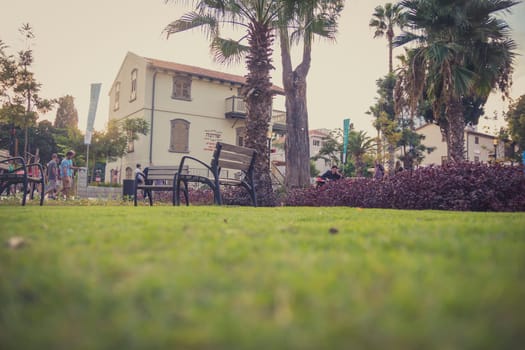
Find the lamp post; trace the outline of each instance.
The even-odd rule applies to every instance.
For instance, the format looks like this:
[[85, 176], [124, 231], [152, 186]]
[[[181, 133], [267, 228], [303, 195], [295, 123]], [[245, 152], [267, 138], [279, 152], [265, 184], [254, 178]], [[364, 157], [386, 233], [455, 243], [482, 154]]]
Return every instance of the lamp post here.
[[497, 157], [497, 153], [498, 139], [496, 138], [493, 139], [494, 151], [494, 161], [496, 161]]

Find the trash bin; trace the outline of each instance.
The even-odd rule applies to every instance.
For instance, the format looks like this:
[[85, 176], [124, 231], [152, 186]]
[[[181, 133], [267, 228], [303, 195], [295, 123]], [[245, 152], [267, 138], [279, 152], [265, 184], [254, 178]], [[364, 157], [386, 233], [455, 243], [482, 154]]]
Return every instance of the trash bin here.
[[125, 199], [129, 199], [133, 197], [134, 193], [134, 180], [128, 179], [124, 179], [123, 182], [123, 198]]

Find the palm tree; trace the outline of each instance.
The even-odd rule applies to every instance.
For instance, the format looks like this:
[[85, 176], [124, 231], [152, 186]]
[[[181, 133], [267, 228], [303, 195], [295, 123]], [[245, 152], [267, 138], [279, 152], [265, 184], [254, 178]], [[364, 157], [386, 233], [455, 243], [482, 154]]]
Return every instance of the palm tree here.
[[400, 136], [400, 130], [394, 107], [393, 93], [396, 82], [396, 76], [392, 73], [390, 73], [383, 78], [377, 80], [376, 84], [378, 88], [377, 93], [379, 96], [376, 100], [375, 105], [371, 106], [367, 113], [376, 118], [373, 124], [377, 131], [377, 143], [378, 147], [377, 152], [378, 156], [381, 156], [380, 144], [382, 140], [386, 143], [388, 154], [388, 168], [391, 174], [394, 170], [395, 154], [395, 148]]
[[375, 8], [370, 21], [368, 26], [375, 28], [374, 38], [385, 36], [388, 40], [389, 58], [389, 73], [393, 73], [393, 39], [395, 35], [394, 30], [396, 26], [401, 28], [405, 25], [406, 21], [404, 13], [399, 5], [399, 4], [386, 3], [384, 7], [380, 5]]
[[365, 176], [365, 167], [364, 156], [370, 152], [375, 147], [374, 140], [368, 136], [364, 131], [352, 131], [349, 133], [348, 146], [348, 151], [349, 155], [353, 158], [356, 169], [356, 176]]
[[497, 12], [506, 11], [519, 2], [512, 0], [482, 0], [478, 1], [458, 0], [403, 0], [400, 5], [407, 11], [407, 23], [412, 31], [404, 33], [394, 40], [394, 45], [398, 46], [415, 42], [418, 46], [410, 50], [408, 56], [408, 71], [406, 77], [409, 82], [410, 89], [407, 93], [412, 110], [424, 93], [431, 102], [434, 118], [439, 125], [447, 142], [449, 160], [456, 162], [464, 160], [464, 132], [465, 122], [463, 101], [468, 98], [476, 97], [482, 104], [492, 89], [499, 88], [504, 94], [508, 94], [515, 47], [514, 41], [510, 38], [509, 28], [505, 21], [494, 16]]
[[[253, 148], [258, 152], [255, 167], [255, 180], [257, 184], [257, 197], [260, 205], [274, 205], [274, 198], [270, 174], [266, 136], [271, 119], [272, 103], [271, 81], [270, 72], [273, 68], [271, 55], [273, 51], [274, 34], [273, 30], [282, 6], [279, 0], [224, 0], [208, 1], [202, 0], [195, 2], [195, 10], [170, 23], [165, 29], [168, 37], [172, 34], [196, 28], [202, 28], [211, 40], [211, 48], [216, 61], [224, 63], [239, 62], [245, 56], [248, 73], [246, 78], [245, 97], [247, 109], [246, 134], [246, 146]], [[220, 35], [220, 27], [225, 24], [230, 25], [235, 28], [244, 28], [246, 35], [239, 40], [223, 39]], [[247, 45], [240, 44], [245, 38]]]
[[[393, 74], [393, 39], [395, 35], [394, 31], [395, 27], [403, 28], [406, 22], [405, 15], [401, 8], [398, 4], [386, 3], [384, 7], [380, 5], [375, 8], [368, 26], [375, 28], [374, 38], [386, 36], [388, 43], [389, 75], [385, 77], [384, 82], [391, 82], [395, 84], [396, 77]], [[387, 102], [382, 104], [386, 109], [383, 108], [379, 111], [370, 110], [371, 114], [376, 117], [377, 140], [378, 154], [381, 154], [381, 132], [386, 138], [388, 143], [387, 148], [389, 156], [388, 167], [389, 171], [393, 173], [395, 154], [395, 141], [390, 141], [391, 137], [386, 129], [380, 126], [392, 125], [396, 123], [395, 119], [393, 99], [393, 85], [392, 88], [386, 90], [386, 95], [379, 95], [383, 100]], [[380, 119], [381, 114], [390, 120]], [[378, 80], [378, 86], [381, 90], [380, 82]]]
[[[344, 0], [290, 0], [282, 2], [284, 6], [280, 14], [279, 34], [281, 53], [283, 83], [286, 96], [286, 121], [287, 131], [285, 152], [286, 164], [286, 187], [289, 188], [310, 186], [309, 160], [308, 115], [306, 98], [307, 92], [306, 79], [310, 68], [311, 60], [312, 42], [316, 36], [330, 40], [334, 40], [337, 32], [337, 23], [344, 4]], [[302, 55], [301, 62], [293, 69], [291, 59], [291, 47], [292, 43], [302, 43]]]

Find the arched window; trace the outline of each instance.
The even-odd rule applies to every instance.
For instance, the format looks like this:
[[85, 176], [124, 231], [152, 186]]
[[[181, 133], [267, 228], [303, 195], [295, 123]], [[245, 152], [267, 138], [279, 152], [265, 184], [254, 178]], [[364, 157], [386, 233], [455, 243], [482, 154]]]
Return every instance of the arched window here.
[[135, 100], [137, 96], [137, 77], [138, 73], [137, 69], [133, 69], [131, 73], [131, 87], [130, 102]]
[[174, 119], [170, 121], [171, 123], [170, 147], [169, 152], [187, 153], [189, 152], [189, 133], [190, 123], [183, 119]]

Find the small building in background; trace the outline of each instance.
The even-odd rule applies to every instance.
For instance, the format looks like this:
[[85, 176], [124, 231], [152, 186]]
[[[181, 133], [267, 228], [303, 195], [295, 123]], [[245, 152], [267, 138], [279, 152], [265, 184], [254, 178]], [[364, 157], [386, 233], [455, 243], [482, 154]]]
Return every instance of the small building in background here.
[[[465, 160], [473, 162], [488, 162], [494, 160], [494, 155], [496, 152], [496, 158], [505, 158], [505, 145], [503, 141], [498, 140], [495, 136], [479, 132], [475, 127], [467, 126], [464, 132], [464, 142]], [[417, 133], [426, 136], [422, 143], [428, 147], [435, 147], [434, 151], [429, 154], [426, 154], [420, 166], [437, 165], [441, 165], [448, 160], [447, 153], [447, 145], [445, 140], [438, 125], [429, 123], [416, 129]]]

